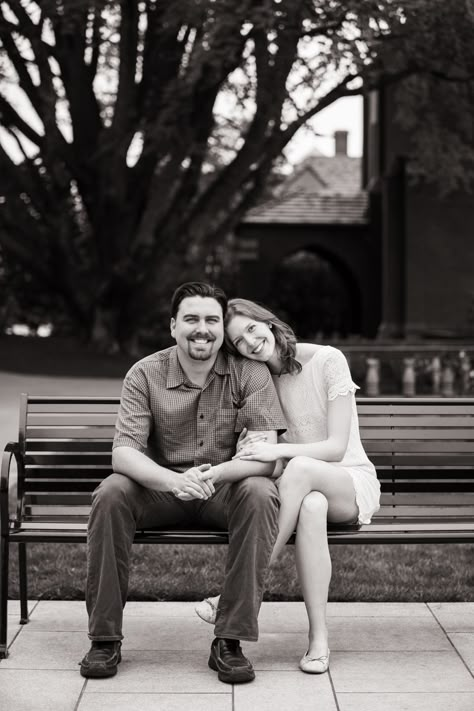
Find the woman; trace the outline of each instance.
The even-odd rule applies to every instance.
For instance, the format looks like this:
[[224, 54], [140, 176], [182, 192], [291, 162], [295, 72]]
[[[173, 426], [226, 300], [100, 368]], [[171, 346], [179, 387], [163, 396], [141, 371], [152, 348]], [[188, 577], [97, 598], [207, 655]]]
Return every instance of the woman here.
[[[229, 349], [248, 358], [265, 362], [272, 373], [288, 428], [276, 444], [268, 444], [263, 436], [240, 436], [236, 459], [274, 462], [281, 502], [278, 534], [270, 564], [276, 560], [296, 528], [296, 564], [309, 620], [309, 647], [300, 662], [300, 668], [307, 673], [324, 673], [329, 667], [329, 654], [326, 609], [331, 571], [331, 563], [327, 539], [327, 522], [367, 524], [379, 507], [380, 489], [375, 470], [361, 444], [354, 393], [358, 387], [353, 383], [345, 356], [332, 346], [297, 343], [292, 329], [264, 307], [244, 299], [233, 299], [229, 303], [226, 319], [226, 342]], [[199, 603], [195, 610], [205, 621], [214, 622], [219, 596]]]

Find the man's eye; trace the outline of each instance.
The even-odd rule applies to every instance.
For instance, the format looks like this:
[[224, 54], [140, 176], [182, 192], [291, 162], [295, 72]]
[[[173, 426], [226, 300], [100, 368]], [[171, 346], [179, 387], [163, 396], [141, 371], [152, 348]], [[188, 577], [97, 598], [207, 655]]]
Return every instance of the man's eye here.
[[248, 330], [250, 331], [248, 332], [252, 332], [255, 328], [255, 325], [250, 325]]

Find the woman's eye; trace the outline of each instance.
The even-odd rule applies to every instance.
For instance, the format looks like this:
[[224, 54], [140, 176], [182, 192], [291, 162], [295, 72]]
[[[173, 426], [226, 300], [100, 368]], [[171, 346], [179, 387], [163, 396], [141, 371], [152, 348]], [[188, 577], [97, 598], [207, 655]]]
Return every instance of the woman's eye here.
[[251, 332], [255, 329], [255, 325], [251, 325], [250, 327], [249, 325], [249, 332]]

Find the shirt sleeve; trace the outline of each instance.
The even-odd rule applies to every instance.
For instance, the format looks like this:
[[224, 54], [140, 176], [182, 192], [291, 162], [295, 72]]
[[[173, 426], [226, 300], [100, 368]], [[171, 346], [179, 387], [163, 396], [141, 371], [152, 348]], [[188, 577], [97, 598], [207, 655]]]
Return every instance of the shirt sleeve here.
[[276, 390], [267, 366], [262, 363], [244, 359], [240, 382], [241, 388], [241, 399], [236, 424], [235, 431], [240, 432], [246, 426], [249, 430], [260, 431], [276, 430], [280, 434], [286, 431], [287, 425], [278, 398]]
[[113, 445], [113, 449], [120, 446], [128, 446], [143, 452], [147, 449], [149, 436], [152, 428], [152, 414], [150, 409], [149, 400], [148, 384], [144, 374], [138, 367], [132, 367], [125, 377], [122, 389], [120, 405], [117, 418]]
[[347, 361], [343, 353], [339, 350], [335, 348], [331, 348], [329, 353], [324, 360], [322, 372], [324, 385], [327, 393], [328, 401], [334, 400], [336, 397], [350, 393], [355, 393], [359, 387], [353, 382]]

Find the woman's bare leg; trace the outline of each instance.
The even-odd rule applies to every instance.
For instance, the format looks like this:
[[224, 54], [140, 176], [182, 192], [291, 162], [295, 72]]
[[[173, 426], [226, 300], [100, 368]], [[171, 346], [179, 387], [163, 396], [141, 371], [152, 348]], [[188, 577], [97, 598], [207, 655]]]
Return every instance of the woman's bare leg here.
[[328, 633], [326, 619], [328, 592], [331, 576], [332, 568], [327, 537], [327, 524], [328, 502], [325, 496], [319, 492], [311, 492], [304, 499], [301, 505], [298, 521], [295, 546], [297, 571], [309, 620], [308, 643], [308, 657], [318, 658], [327, 654], [328, 646]]
[[279, 482], [280, 505], [279, 522], [279, 531], [272, 554], [270, 564], [274, 563], [282, 551], [296, 527], [302, 501], [311, 492], [319, 492], [324, 495], [328, 503], [328, 518], [332, 521], [348, 521], [357, 517], [358, 509], [355, 499], [355, 492], [350, 474], [342, 468], [330, 463], [306, 457], [294, 457], [288, 464]]

